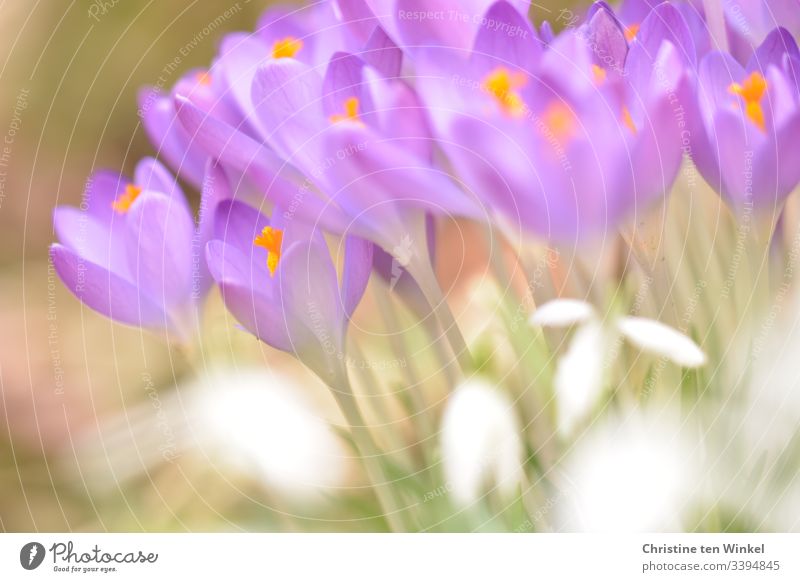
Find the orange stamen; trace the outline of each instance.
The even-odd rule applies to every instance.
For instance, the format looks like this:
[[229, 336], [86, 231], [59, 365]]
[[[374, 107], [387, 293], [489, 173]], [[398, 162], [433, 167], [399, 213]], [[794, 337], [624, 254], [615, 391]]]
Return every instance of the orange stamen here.
[[633, 23], [625, 28], [624, 35], [626, 39], [629, 43], [633, 41], [638, 33], [640, 27], [640, 23]]
[[259, 235], [257, 235], [253, 242], [254, 246], [261, 247], [267, 250], [267, 266], [270, 272], [270, 276], [274, 276], [276, 270], [281, 256], [281, 248], [283, 235], [283, 231], [279, 229], [274, 229], [270, 226], [266, 226]]
[[350, 97], [344, 101], [344, 113], [330, 115], [330, 120], [332, 123], [336, 123], [344, 121], [359, 122], [358, 112], [359, 108], [359, 99], [356, 97]]
[[568, 139], [574, 135], [577, 124], [574, 113], [567, 105], [561, 102], [553, 102], [545, 111], [543, 115], [543, 121], [545, 126], [555, 138], [561, 140]]
[[740, 97], [744, 101], [746, 116], [762, 131], [766, 131], [766, 126], [761, 101], [768, 87], [766, 79], [759, 72], [755, 71], [741, 83], [733, 83], [728, 87], [729, 92]]
[[600, 85], [606, 80], [607, 74], [606, 69], [598, 65], [594, 64], [592, 66], [592, 72], [595, 84]]
[[623, 106], [622, 113], [622, 120], [625, 126], [630, 130], [632, 134], [636, 135], [639, 132], [634, 122], [630, 112], [627, 106]]
[[124, 214], [128, 212], [135, 201], [142, 192], [141, 188], [132, 184], [127, 184], [125, 188], [112, 203], [112, 207], [116, 212]]
[[278, 40], [273, 44], [272, 57], [276, 59], [285, 58], [293, 58], [303, 47], [303, 41], [292, 36], [288, 36], [279, 40]]
[[482, 86], [486, 91], [492, 95], [498, 104], [505, 113], [513, 117], [519, 117], [524, 115], [526, 107], [522, 98], [516, 90], [522, 87], [526, 84], [527, 80], [524, 74], [520, 72], [512, 72], [504, 67], [498, 67], [485, 77]]

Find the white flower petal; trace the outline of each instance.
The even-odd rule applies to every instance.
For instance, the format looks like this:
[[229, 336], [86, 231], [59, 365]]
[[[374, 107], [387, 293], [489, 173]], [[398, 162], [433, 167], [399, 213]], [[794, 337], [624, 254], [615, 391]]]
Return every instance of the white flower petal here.
[[697, 477], [696, 449], [682, 437], [679, 426], [658, 419], [633, 415], [609, 419], [592, 427], [567, 457], [564, 467], [566, 480], [571, 486], [567, 488], [555, 511], [557, 527], [563, 531], [616, 532], [680, 531], [683, 510], [691, 506], [691, 493], [696, 493]]
[[554, 381], [558, 407], [558, 426], [561, 433], [568, 435], [579, 420], [585, 416], [597, 399], [602, 389], [603, 367], [607, 338], [600, 323], [592, 321], [583, 326], [575, 333], [568, 350], [559, 361]]
[[447, 403], [441, 432], [443, 465], [447, 486], [456, 501], [466, 504], [477, 500], [488, 485], [497, 487], [501, 493], [507, 495], [513, 493], [522, 475], [521, 468], [522, 447], [519, 427], [514, 415], [512, 403], [496, 388], [480, 380], [469, 380], [457, 388]]
[[565, 327], [584, 322], [593, 317], [595, 313], [594, 308], [588, 303], [580, 300], [572, 299], [556, 299], [539, 306], [531, 316], [529, 322], [534, 325], [545, 327]]
[[203, 437], [205, 454], [217, 455], [220, 461], [253, 475], [272, 488], [289, 497], [310, 500], [331, 489], [342, 485], [345, 477], [347, 453], [342, 443], [312, 404], [303, 397], [300, 388], [292, 378], [259, 370], [248, 371], [231, 370], [226, 373], [221, 371], [201, 380], [193, 396], [196, 403], [195, 432]]
[[688, 368], [695, 368], [706, 364], [706, 356], [693, 340], [673, 328], [654, 320], [638, 317], [625, 317], [618, 320], [617, 325], [620, 332], [630, 341], [641, 349], [666, 358], [679, 365]]

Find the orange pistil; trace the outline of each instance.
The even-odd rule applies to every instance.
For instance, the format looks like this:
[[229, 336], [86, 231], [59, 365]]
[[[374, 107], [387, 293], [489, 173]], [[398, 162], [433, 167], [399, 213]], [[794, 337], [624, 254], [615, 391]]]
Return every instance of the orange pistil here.
[[116, 212], [124, 214], [128, 212], [135, 201], [142, 192], [141, 188], [132, 184], [127, 184], [123, 192], [122, 191], [112, 203], [112, 207]]
[[768, 87], [766, 79], [758, 72], [755, 71], [741, 83], [733, 83], [728, 87], [729, 92], [740, 97], [744, 102], [746, 116], [762, 131], [766, 131], [766, 126], [761, 101]]
[[520, 117], [524, 115], [525, 111], [525, 105], [523, 99], [516, 90], [526, 85], [527, 80], [524, 74], [520, 72], [513, 72], [504, 67], [498, 67], [486, 76], [483, 82], [482, 86], [495, 100], [503, 111], [507, 114], [513, 117]]
[[288, 36], [279, 40], [278, 40], [273, 44], [272, 57], [276, 59], [285, 58], [293, 58], [303, 47], [303, 41], [292, 36]]
[[274, 229], [270, 226], [265, 226], [260, 235], [257, 235], [253, 242], [254, 246], [261, 247], [267, 250], [267, 266], [270, 272], [270, 276], [274, 276], [276, 270], [281, 256], [281, 248], [283, 235], [283, 231], [279, 229]]
[[633, 41], [638, 33], [640, 27], [640, 23], [633, 23], [625, 28], [624, 35], [626, 39], [629, 43]]

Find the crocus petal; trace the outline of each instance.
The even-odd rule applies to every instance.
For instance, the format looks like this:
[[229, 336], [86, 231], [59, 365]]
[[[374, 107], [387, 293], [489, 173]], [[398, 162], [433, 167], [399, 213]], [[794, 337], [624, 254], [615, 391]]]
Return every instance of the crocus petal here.
[[788, 55], [792, 58], [800, 58], [800, 50], [792, 34], [783, 27], [777, 27], [769, 33], [765, 39], [758, 47], [750, 59], [746, 68], [748, 72], [751, 71], [766, 71], [769, 66], [783, 67], [783, 60], [785, 55]]
[[710, 118], [718, 107], [728, 109], [733, 100], [728, 88], [732, 82], [741, 82], [745, 77], [745, 70], [728, 54], [715, 51], [706, 55], [700, 63], [699, 72], [700, 91], [698, 97], [703, 111], [706, 118]]
[[335, 380], [340, 372], [344, 345], [345, 322], [336, 272], [322, 236], [317, 234], [309, 240], [297, 242], [284, 251], [276, 274], [279, 294], [276, 298], [284, 315], [286, 329], [292, 344], [293, 351], [301, 361], [327, 382]]
[[242, 326], [262, 341], [281, 351], [292, 353], [292, 345], [280, 305], [269, 292], [269, 288], [253, 284], [253, 273], [251, 267], [251, 258], [232, 246], [217, 240], [209, 241], [206, 250], [206, 256], [210, 271], [219, 287], [226, 307]]
[[201, 143], [211, 156], [229, 166], [248, 175], [266, 194], [269, 199], [290, 210], [292, 214], [335, 232], [344, 232], [349, 222], [336, 207], [325, 203], [318, 198], [310, 183], [292, 166], [281, 160], [270, 150], [222, 121], [206, 115], [185, 98], [178, 96], [176, 100], [179, 117], [196, 142]]
[[719, 163], [722, 185], [722, 194], [727, 197], [732, 204], [741, 210], [745, 204], [754, 202], [754, 194], [757, 186], [751, 182], [749, 174], [754, 162], [753, 152], [757, 151], [764, 138], [745, 116], [744, 112], [736, 112], [728, 110], [719, 110], [715, 118], [714, 127], [716, 131], [713, 139], [718, 148], [719, 156]]
[[[493, 4], [493, 0], [397, 0], [393, 13], [399, 33], [405, 46], [411, 49], [428, 46], [445, 46], [460, 49], [467, 49], [473, 46], [479, 26], [483, 22], [482, 18]], [[523, 15], [526, 15], [531, 2], [524, 0], [514, 0], [510, 3]], [[423, 15], [414, 19], [413, 15]]]
[[600, 323], [596, 321], [589, 321], [576, 331], [568, 350], [559, 361], [554, 380], [554, 384], [558, 407], [558, 430], [564, 435], [569, 435], [574, 429], [577, 423], [585, 417], [598, 398], [602, 390], [605, 353], [608, 339]]
[[545, 45], [549, 45], [555, 38], [555, 34], [553, 30], [552, 26], [549, 21], [545, 20], [540, 26], [539, 34], [542, 41]]
[[268, 218], [256, 209], [247, 204], [233, 200], [228, 200], [218, 203], [214, 219], [214, 238], [222, 240], [243, 252], [247, 252], [252, 248], [254, 239], [270, 222]]
[[255, 75], [251, 93], [254, 107], [267, 141], [282, 157], [309, 172], [318, 166], [325, 157], [318, 151], [307, 151], [315, 145], [310, 139], [316, 134], [324, 117], [321, 100], [322, 90], [322, 80], [316, 71], [293, 59], [285, 58], [269, 61], [259, 68]]
[[363, 85], [363, 72], [365, 65], [364, 61], [359, 57], [348, 53], [338, 52], [332, 56], [324, 77], [322, 88], [323, 112], [325, 116], [329, 117], [342, 111], [344, 102], [349, 98], [354, 97], [359, 99], [359, 112], [372, 110], [373, 106], [370, 94]]
[[146, 191], [139, 195], [128, 213], [125, 236], [129, 267], [133, 283], [154, 301], [167, 306], [183, 306], [190, 300], [193, 274], [192, 243], [194, 232], [194, 223], [184, 206], [163, 194]]
[[696, 67], [696, 50], [692, 36], [684, 17], [672, 3], [664, 2], [653, 9], [643, 22], [634, 40], [631, 44], [625, 65], [626, 72], [630, 75], [634, 85], [642, 85], [645, 79], [649, 79], [653, 71], [653, 64], [663, 42], [668, 42], [674, 45], [687, 66], [693, 69]]
[[364, 239], [354, 236], [347, 236], [345, 242], [345, 251], [341, 288], [341, 293], [345, 315], [349, 318], [354, 312], [366, 289], [372, 269], [374, 244]]
[[434, 142], [427, 118], [427, 112], [414, 90], [402, 81], [379, 78], [371, 69], [364, 69], [364, 78], [372, 98], [374, 110], [364, 116], [370, 125], [377, 127], [377, 131], [389, 139], [395, 141], [397, 146], [417, 156], [422, 160], [431, 161]]
[[620, 332], [632, 343], [643, 350], [666, 358], [683, 367], [694, 368], [704, 365], [706, 361], [706, 356], [693, 340], [676, 330], [660, 322], [645, 318], [629, 316], [618, 319], [617, 326]]
[[[778, 157], [777, 164], [777, 192], [779, 196], [784, 196], [793, 191], [800, 181], [800, 148], [795, 147], [797, 137], [800, 133], [800, 111], [798, 111], [777, 130], [776, 144], [765, 144], [765, 148], [772, 148], [771, 153]], [[758, 179], [757, 175], [754, 179]]]
[[87, 213], [93, 216], [102, 223], [108, 222], [115, 213], [112, 206], [114, 201], [130, 182], [130, 179], [116, 172], [104, 170], [100, 170], [93, 173], [87, 181], [85, 187], [82, 204]]
[[112, 236], [113, 228], [122, 233], [125, 227], [124, 221], [120, 218], [110, 224], [102, 222], [94, 215], [71, 207], [59, 207], [54, 210], [53, 224], [58, 240], [66, 247], [88, 261], [114, 272], [126, 279], [128, 272], [125, 251], [119, 236]]
[[227, 82], [227, 86], [231, 96], [244, 118], [252, 125], [259, 129], [257, 116], [255, 114], [251, 94], [251, 88], [256, 71], [269, 58], [270, 48], [262, 39], [255, 35], [240, 33], [235, 33], [224, 36], [220, 46], [220, 56], [218, 67]]
[[514, 7], [504, 0], [500, 0], [492, 5], [481, 20], [471, 58], [487, 69], [502, 66], [533, 72], [537, 67], [542, 50], [542, 46], [535, 31], [527, 19]]
[[163, 158], [176, 172], [190, 182], [193, 186], [198, 187], [202, 184], [203, 170], [207, 156], [201, 148], [191, 146], [191, 140], [189, 135], [178, 120], [172, 98], [161, 94], [153, 88], [146, 88], [139, 92], [139, 112], [143, 126], [151, 144], [156, 150], [158, 156]]
[[160, 162], [153, 158], [144, 158], [137, 163], [134, 175], [134, 184], [143, 190], [149, 191], [159, 192], [173, 198], [174, 203], [181, 204], [189, 213], [189, 208], [184, 194], [177, 180]]
[[209, 155], [243, 172], [250, 172], [261, 181], [269, 183], [277, 178], [280, 172], [292, 176], [292, 168], [288, 166], [270, 150], [228, 124], [207, 114], [198, 108], [186, 97], [178, 95], [174, 98], [179, 119], [191, 137], [192, 144], [196, 144], [205, 149]]
[[555, 299], [537, 307], [536, 311], [530, 317], [530, 323], [537, 326], [546, 327], [566, 327], [585, 322], [595, 316], [595, 309], [588, 303], [580, 300], [572, 299]]
[[[343, 123], [327, 132], [326, 139], [332, 151], [344, 151], [350, 153], [345, 162], [335, 164], [330, 170], [330, 175], [336, 177], [337, 183], [347, 187], [336, 196], [341, 206], [357, 215], [365, 209], [375, 205], [375, 211], [381, 211], [378, 207], [380, 202], [403, 202], [404, 206], [420, 208], [436, 214], [449, 213], [462, 216], [480, 216], [477, 206], [462, 192], [456, 187], [445, 173], [405, 151], [402, 147], [396, 147], [392, 141], [381, 139], [365, 128], [357, 127], [346, 127]], [[426, 192], [436, 193], [427, 197]]]
[[363, 50], [360, 55], [366, 63], [373, 67], [385, 77], [390, 78], [399, 77], [402, 65], [402, 52], [381, 27], [376, 27], [370, 36]]
[[628, 46], [623, 29], [613, 12], [602, 2], [596, 2], [592, 7], [592, 13], [586, 25], [586, 32], [587, 38], [595, 48], [593, 52], [595, 64], [612, 73], [620, 74], [623, 70], [628, 50]]
[[83, 258], [73, 251], [59, 244], [53, 244], [50, 250], [52, 261], [58, 275], [70, 291], [83, 303], [92, 309], [120, 323], [143, 327], [162, 328], [168, 326], [168, 317], [160, 305], [142, 292], [130, 282], [100, 266]]
[[366, 0], [335, 0], [343, 21], [351, 32], [363, 42], [370, 38], [381, 21], [376, 15], [369, 4]]
[[230, 188], [230, 184], [222, 166], [213, 160], [208, 160], [201, 196], [199, 212], [199, 222], [192, 246], [192, 258], [194, 269], [193, 278], [197, 279], [194, 291], [203, 295], [208, 289], [212, 281], [208, 268], [205, 256], [205, 245], [214, 237], [214, 229], [217, 206], [224, 201], [232, 199], [234, 194]]

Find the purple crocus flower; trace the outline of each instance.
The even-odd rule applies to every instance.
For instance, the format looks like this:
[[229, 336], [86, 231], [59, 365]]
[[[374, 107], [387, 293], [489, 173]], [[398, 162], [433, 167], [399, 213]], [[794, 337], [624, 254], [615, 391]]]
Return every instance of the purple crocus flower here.
[[[363, 35], [370, 27], [379, 26], [399, 45], [412, 52], [418, 48], [438, 46], [464, 50], [469, 50], [472, 46], [479, 28], [487, 26], [499, 28], [504, 23], [487, 20], [481, 18], [492, 4], [494, 0], [336, 0], [343, 20]], [[522, 14], [526, 16], [531, 4], [530, 0], [511, 0], [511, 4]], [[512, 30], [513, 35], [522, 31]]]
[[[679, 121], [673, 109], [688, 99], [687, 70], [695, 51], [684, 54], [680, 47], [693, 43], [680, 15], [668, 3], [656, 8], [641, 26], [642, 39], [626, 49], [624, 35], [606, 8], [593, 13], [589, 31], [566, 30], [544, 48], [526, 18], [505, 1], [495, 2], [481, 21], [503, 24], [481, 27], [469, 58], [459, 58], [458, 52], [429, 49], [417, 59], [420, 80], [418, 87], [426, 102], [439, 140], [462, 180], [507, 222], [539, 235], [563, 241], [591, 238], [617, 225], [622, 217], [668, 190], [681, 162]], [[600, 63], [590, 47], [603, 42], [612, 64]], [[506, 35], [506, 30], [522, 30], [524, 34]], [[586, 42], [593, 34], [595, 43]]]
[[254, 75], [259, 66], [270, 60], [285, 58], [297, 58], [307, 62], [326, 62], [334, 51], [345, 46], [348, 37], [337, 23], [331, 2], [322, 2], [308, 7], [276, 8], [266, 11], [260, 19], [256, 33], [235, 32], [225, 36], [221, 41], [219, 55], [208, 69], [197, 69], [185, 74], [166, 94], [158, 87], [144, 87], [139, 94], [139, 113], [148, 137], [160, 156], [179, 174], [198, 188], [202, 185], [205, 167], [209, 157], [203, 147], [192, 139], [177, 119], [174, 102], [175, 95], [182, 95], [190, 99], [201, 112], [224, 122], [251, 136], [258, 135], [258, 121], [254, 115], [250, 93]]
[[[702, 1], [682, 0], [669, 0], [670, 5], [680, 14], [693, 40], [693, 48], [696, 52], [696, 58], [702, 58], [712, 47], [712, 43]], [[636, 40], [639, 30], [644, 22], [656, 8], [665, 3], [665, 0], [623, 0], [616, 12], [617, 17], [622, 25], [628, 42], [632, 43]]]
[[175, 171], [194, 186], [198, 188], [202, 187], [206, 168], [209, 158], [204, 149], [195, 143], [182, 126], [176, 115], [174, 103], [174, 94], [189, 95], [201, 110], [236, 126], [244, 126], [246, 122], [231, 100], [227, 85], [218, 73], [218, 67], [214, 66], [210, 70], [196, 69], [183, 76], [167, 95], [154, 87], [146, 87], [139, 91], [139, 114], [146, 133], [159, 158], [163, 159]]
[[410, 239], [409, 260], [426, 256], [425, 213], [477, 215], [475, 207], [433, 162], [432, 142], [424, 111], [414, 91], [406, 84], [390, 75], [399, 72], [398, 50], [383, 42], [377, 69], [355, 54], [335, 53], [322, 78], [316, 70], [293, 58], [272, 59], [263, 64], [253, 79], [252, 100], [262, 137], [261, 142], [211, 116], [204, 115], [191, 99], [178, 98], [179, 117], [193, 138], [204, 145], [210, 155], [247, 174], [263, 186], [269, 199], [283, 208], [287, 216], [320, 226], [337, 234], [353, 234], [373, 241], [390, 253]]
[[344, 242], [344, 262], [341, 284], [324, 238], [320, 231], [293, 220], [286, 221], [278, 208], [271, 219], [250, 206], [238, 201], [227, 201], [219, 204], [216, 214], [214, 239], [208, 243], [206, 252], [209, 268], [221, 291], [226, 307], [247, 330], [272, 347], [295, 355], [330, 385], [341, 387], [346, 380], [343, 355], [347, 322], [364, 293], [372, 267], [372, 245], [363, 239], [348, 237]]
[[762, 43], [767, 36], [775, 27], [780, 26], [786, 29], [795, 35], [800, 35], [800, 0], [749, 0], [745, 2], [722, 2], [727, 30], [729, 49], [732, 55], [741, 63], [746, 63], [755, 48]]
[[800, 66], [800, 54], [796, 42], [787, 30], [779, 28], [772, 31], [752, 55], [746, 67], [742, 66], [727, 53], [712, 52], [700, 64], [698, 97], [700, 113], [698, 126], [693, 132], [692, 156], [699, 170], [709, 184], [717, 190], [738, 210], [748, 205], [764, 208], [774, 208], [800, 181], [800, 152], [795, 144], [800, 128], [800, 94], [797, 77]]
[[[145, 158], [137, 165], [133, 180], [109, 171], [96, 172], [88, 181], [81, 209], [63, 206], [55, 209], [54, 227], [60, 242], [52, 245], [51, 256], [56, 272], [71, 292], [89, 307], [118, 322], [164, 332], [172, 340], [189, 341], [195, 325], [196, 307], [207, 291], [209, 282], [201, 256], [204, 239], [208, 230], [206, 209], [213, 205], [218, 197], [225, 196], [220, 180], [209, 180], [204, 190], [200, 225], [196, 228], [186, 199], [174, 177], [156, 160]], [[210, 175], [220, 170], [211, 168]]]

